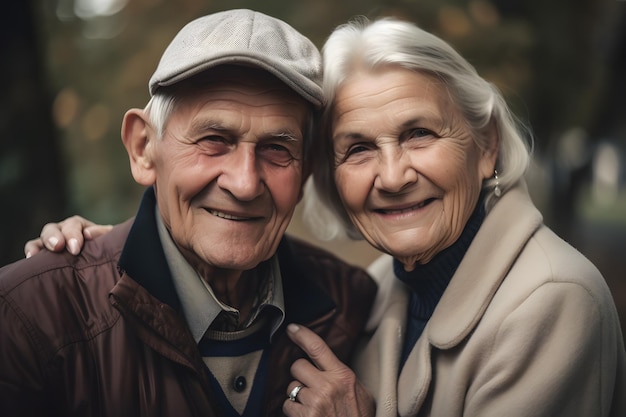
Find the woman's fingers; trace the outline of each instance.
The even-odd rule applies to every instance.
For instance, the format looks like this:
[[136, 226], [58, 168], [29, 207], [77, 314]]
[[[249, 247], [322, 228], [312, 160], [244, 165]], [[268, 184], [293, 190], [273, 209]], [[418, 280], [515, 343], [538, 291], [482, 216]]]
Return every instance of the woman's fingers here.
[[352, 370], [338, 359], [323, 339], [310, 330], [302, 326], [291, 324], [288, 327], [288, 336], [309, 356], [310, 360], [300, 359], [294, 362], [291, 367], [291, 372], [294, 379], [288, 386], [287, 399], [283, 406], [283, 410], [288, 417], [301, 416], [314, 416], [361, 417], [374, 415], [374, 399], [360, 383]]
[[292, 341], [300, 347], [320, 370], [327, 371], [346, 367], [334, 354], [322, 338], [308, 328], [300, 326], [296, 324], [289, 324], [287, 328], [288, 334]]
[[98, 225], [80, 216], [75, 215], [57, 223], [48, 223], [43, 227], [39, 238], [29, 240], [24, 247], [24, 252], [27, 258], [45, 249], [55, 252], [59, 252], [65, 249], [76, 256], [82, 249], [85, 240], [89, 240], [95, 238], [104, 234], [111, 230], [112, 225]]

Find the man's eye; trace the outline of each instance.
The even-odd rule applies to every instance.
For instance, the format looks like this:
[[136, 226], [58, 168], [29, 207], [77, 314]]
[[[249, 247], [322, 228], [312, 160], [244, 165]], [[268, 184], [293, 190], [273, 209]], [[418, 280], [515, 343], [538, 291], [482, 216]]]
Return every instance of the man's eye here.
[[200, 141], [204, 141], [212, 143], [227, 143], [227, 139], [221, 136], [215, 135], [209, 135], [211, 136], [206, 136], [201, 138]]
[[205, 136], [198, 140], [196, 144], [202, 152], [204, 152], [210, 155], [218, 155], [227, 152], [230, 146], [228, 139], [222, 136], [214, 135]]
[[269, 144], [264, 146], [265, 149], [271, 152], [289, 152], [289, 149], [283, 145], [277, 144]]
[[266, 144], [258, 148], [258, 152], [260, 157], [269, 162], [275, 164], [280, 165], [284, 165], [288, 164], [295, 159], [295, 158], [290, 149], [284, 145], [271, 143], [273, 144]]

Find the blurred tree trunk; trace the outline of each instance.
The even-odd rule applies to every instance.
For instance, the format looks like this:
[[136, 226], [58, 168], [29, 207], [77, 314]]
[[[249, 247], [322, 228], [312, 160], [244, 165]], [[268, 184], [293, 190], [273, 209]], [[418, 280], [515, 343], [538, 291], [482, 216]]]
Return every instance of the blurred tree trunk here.
[[13, 0], [5, 3], [0, 19], [0, 53], [3, 58], [0, 67], [0, 81], [2, 88], [0, 105], [0, 264], [5, 264], [23, 257], [23, 247], [27, 238], [35, 237], [45, 222], [60, 219], [66, 202], [66, 194], [59, 141], [51, 117], [51, 98], [46, 86], [42, 52], [37, 31], [38, 25], [32, 0]]
[[626, 14], [617, 2], [610, 0], [557, 0], [552, 2], [512, 0], [495, 0], [502, 13], [511, 17], [522, 17], [533, 26], [534, 45], [531, 57], [532, 88], [528, 93], [529, 118], [535, 137], [535, 154], [541, 158], [550, 170], [552, 181], [549, 206], [544, 208], [545, 220], [559, 235], [567, 240], [573, 239], [574, 227], [579, 219], [576, 211], [581, 192], [591, 178], [591, 165], [594, 148], [603, 135], [610, 135], [617, 124], [623, 120], [619, 101], [623, 102], [616, 89], [623, 84], [623, 74], [614, 71], [624, 53], [624, 45], [610, 40], [620, 38]]

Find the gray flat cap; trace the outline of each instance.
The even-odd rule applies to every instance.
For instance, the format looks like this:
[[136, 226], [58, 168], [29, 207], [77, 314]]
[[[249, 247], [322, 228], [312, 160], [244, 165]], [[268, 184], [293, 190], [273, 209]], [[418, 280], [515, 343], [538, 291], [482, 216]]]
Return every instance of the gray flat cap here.
[[215, 66], [227, 64], [252, 66], [267, 71], [277, 77], [301, 96], [319, 108], [324, 101], [321, 85], [322, 71], [320, 54], [316, 46], [307, 38], [283, 21], [252, 10], [240, 9], [216, 13], [199, 18], [189, 23], [181, 29], [164, 52], [155, 72], [148, 83], [151, 96], [161, 86], [169, 86], [186, 79]]

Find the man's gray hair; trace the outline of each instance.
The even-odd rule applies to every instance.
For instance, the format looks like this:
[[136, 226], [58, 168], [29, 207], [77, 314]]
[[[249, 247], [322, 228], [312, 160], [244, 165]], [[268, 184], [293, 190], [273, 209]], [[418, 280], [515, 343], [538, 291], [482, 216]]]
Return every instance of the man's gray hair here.
[[175, 108], [175, 94], [167, 94], [164, 90], [160, 90], [152, 96], [144, 110], [152, 126], [156, 133], [158, 140], [162, 139], [165, 133], [165, 129], [168, 121]]
[[[197, 92], [204, 85], [211, 82], [203, 73], [198, 75], [170, 86], [159, 88], [150, 99], [144, 110], [147, 117], [159, 140], [165, 135], [168, 121], [171, 116], [175, 111], [179, 102], [185, 99], [185, 95]], [[312, 105], [309, 105], [309, 111], [303, 134], [303, 157], [307, 158], [311, 148], [314, 136], [314, 130], [318, 113]]]

